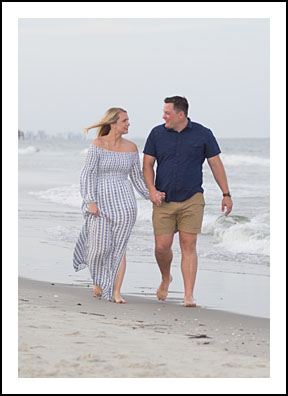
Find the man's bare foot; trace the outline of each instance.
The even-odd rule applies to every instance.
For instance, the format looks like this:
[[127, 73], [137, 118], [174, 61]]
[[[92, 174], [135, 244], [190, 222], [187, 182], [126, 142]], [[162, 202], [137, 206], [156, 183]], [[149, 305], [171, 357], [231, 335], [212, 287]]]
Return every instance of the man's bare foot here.
[[93, 288], [93, 295], [97, 297], [101, 297], [102, 295], [102, 288], [99, 286], [94, 285]]
[[185, 297], [184, 295], [184, 307], [196, 307], [196, 303], [194, 301], [193, 297]]
[[157, 290], [157, 295], [158, 299], [164, 301], [166, 298], [168, 294], [168, 291], [169, 285], [172, 281], [173, 279], [171, 275], [170, 276], [169, 281], [162, 281], [158, 289]]
[[127, 301], [123, 299], [120, 295], [121, 294], [116, 293], [118, 294], [114, 294], [113, 298], [113, 302], [118, 303], [125, 303], [123, 304], [127, 303]]

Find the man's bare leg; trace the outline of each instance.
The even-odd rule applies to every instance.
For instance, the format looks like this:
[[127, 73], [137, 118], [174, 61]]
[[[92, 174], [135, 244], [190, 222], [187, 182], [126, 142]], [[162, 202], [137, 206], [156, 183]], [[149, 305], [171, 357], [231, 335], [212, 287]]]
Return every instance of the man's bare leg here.
[[123, 299], [120, 294], [120, 291], [124, 277], [125, 272], [126, 268], [126, 253], [125, 253], [119, 268], [116, 278], [114, 286], [114, 292], [113, 294], [114, 302], [119, 303], [126, 303], [126, 300]]
[[187, 233], [180, 230], [179, 235], [180, 245], [182, 253], [181, 267], [184, 283], [184, 307], [195, 307], [196, 305], [194, 301], [193, 294], [196, 277], [197, 271], [197, 266], [198, 262], [196, 249], [197, 235], [196, 233]]
[[155, 235], [155, 254], [156, 258], [162, 277], [162, 281], [156, 293], [159, 300], [165, 300], [168, 294], [169, 285], [172, 281], [172, 277], [170, 273], [171, 264], [173, 256], [171, 247], [173, 242], [174, 235], [174, 231], [173, 233], [160, 235]]

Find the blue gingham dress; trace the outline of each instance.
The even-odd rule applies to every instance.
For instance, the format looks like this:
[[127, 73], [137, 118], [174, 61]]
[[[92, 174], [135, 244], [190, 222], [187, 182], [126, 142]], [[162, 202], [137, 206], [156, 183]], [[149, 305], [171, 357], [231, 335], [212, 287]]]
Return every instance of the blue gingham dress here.
[[[82, 210], [85, 221], [74, 250], [73, 265], [75, 272], [88, 267], [94, 284], [102, 288], [102, 297], [112, 301], [115, 280], [122, 260], [125, 253], [128, 241], [137, 216], [137, 204], [133, 186], [144, 199], [149, 199], [149, 193], [141, 170], [138, 152], [116, 152], [103, 149], [91, 144], [88, 151], [85, 163], [80, 176], [80, 191], [83, 199]], [[89, 202], [95, 202], [100, 210], [100, 216], [96, 217], [87, 211]]]

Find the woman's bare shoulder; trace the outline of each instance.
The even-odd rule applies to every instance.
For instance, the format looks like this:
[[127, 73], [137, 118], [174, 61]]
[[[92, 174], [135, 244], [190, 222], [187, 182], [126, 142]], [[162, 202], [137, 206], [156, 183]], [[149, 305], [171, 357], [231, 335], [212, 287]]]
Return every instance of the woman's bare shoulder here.
[[137, 152], [138, 150], [138, 149], [137, 145], [133, 142], [126, 139], [123, 139], [125, 143], [125, 145], [127, 149], [127, 151], [133, 151]]
[[105, 146], [102, 138], [100, 137], [96, 138], [92, 141], [92, 144], [101, 148], [105, 148], [103, 147]]

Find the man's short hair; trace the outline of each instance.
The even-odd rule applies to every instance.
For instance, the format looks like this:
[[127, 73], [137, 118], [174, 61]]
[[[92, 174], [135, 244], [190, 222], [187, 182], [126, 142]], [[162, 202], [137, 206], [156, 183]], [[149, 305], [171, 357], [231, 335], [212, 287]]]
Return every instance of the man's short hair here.
[[186, 118], [188, 114], [188, 107], [189, 107], [187, 99], [184, 97], [176, 96], [172, 96], [174, 97], [168, 97], [164, 99], [164, 102], [167, 103], [173, 103], [174, 105], [174, 110], [177, 112], [183, 111], [185, 115]]

